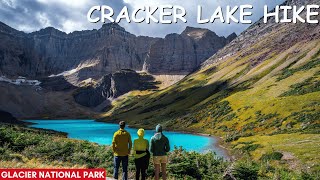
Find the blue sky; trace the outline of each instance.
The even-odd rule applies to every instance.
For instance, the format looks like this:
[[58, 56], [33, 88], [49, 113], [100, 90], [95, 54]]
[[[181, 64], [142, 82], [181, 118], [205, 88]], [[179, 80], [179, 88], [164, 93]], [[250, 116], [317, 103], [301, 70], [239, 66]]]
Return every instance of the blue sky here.
[[253, 14], [250, 19], [254, 22], [263, 16], [263, 6], [266, 5], [271, 8], [284, 2], [284, 0], [200, 0], [0, 0], [0, 21], [1, 21], [16, 29], [27, 32], [35, 31], [46, 27], [51, 26], [68, 33], [76, 30], [99, 29], [103, 23], [92, 23], [88, 22], [86, 16], [89, 9], [95, 5], [107, 5], [113, 8], [117, 14], [125, 5], [131, 10], [139, 6], [147, 5], [154, 6], [171, 4], [183, 6], [187, 12], [186, 18], [189, 22], [185, 23], [180, 22], [176, 24], [157, 24], [153, 23], [149, 24], [143, 23], [128, 23], [124, 21], [120, 23], [126, 30], [136, 35], [143, 35], [157, 37], [163, 37], [167, 34], [172, 33], [180, 33], [188, 26], [207, 28], [215, 32], [221, 36], [227, 36], [233, 32], [240, 33], [251, 25], [245, 24], [235, 24], [237, 23], [226, 24], [217, 22], [205, 24], [199, 24], [196, 22], [197, 10], [197, 5], [203, 5], [204, 17], [210, 18], [210, 16], [218, 6], [226, 7], [227, 5], [234, 6], [244, 4], [249, 4], [253, 5]]

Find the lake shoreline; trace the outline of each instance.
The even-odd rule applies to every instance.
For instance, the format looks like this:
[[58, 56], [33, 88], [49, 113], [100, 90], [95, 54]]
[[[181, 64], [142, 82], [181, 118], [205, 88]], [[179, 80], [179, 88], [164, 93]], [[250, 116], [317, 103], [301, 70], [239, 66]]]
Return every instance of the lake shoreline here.
[[[216, 136], [211, 134], [195, 132], [195, 131], [180, 130], [168, 128], [167, 131], [174, 132], [182, 133], [187, 134], [195, 135], [208, 137], [212, 138], [216, 140], [216, 142], [213, 142], [212, 145], [213, 147], [217, 147], [221, 149], [223, 152], [223, 154], [224, 158], [230, 161], [231, 161], [234, 159], [233, 155], [232, 155], [230, 150], [226, 147], [227, 145], [223, 140], [223, 138], [219, 136]], [[95, 119], [94, 121], [106, 123], [118, 124], [117, 122], [111, 121], [103, 121], [99, 119]], [[128, 127], [137, 129], [142, 128], [134, 125], [133, 125], [129, 125], [126, 127]], [[155, 128], [146, 128], [144, 127], [145, 130], [154, 130]], [[153, 126], [155, 127], [157, 125]]]
[[[226, 143], [224, 142], [222, 137], [209, 134], [205, 133], [198, 133], [198, 132], [182, 130], [172, 129], [169, 128], [167, 131], [174, 132], [182, 133], [187, 134], [195, 135], [209, 137], [216, 140], [216, 141], [211, 144], [214, 147], [218, 147], [223, 151], [224, 159], [229, 160], [227, 161], [231, 161], [234, 159], [230, 151], [226, 146]], [[103, 121], [98, 119], [94, 119], [96, 120], [94, 121], [106, 123], [118, 124], [118, 123], [110, 121]], [[127, 127], [128, 127], [137, 129], [142, 128], [134, 125], [133, 125], [127, 125]], [[146, 130], [153, 130], [156, 128], [143, 128]]]
[[[216, 152], [214, 150], [214, 148], [219, 148], [219, 151], [222, 152], [223, 158], [229, 161], [233, 160], [232, 159], [232, 156], [231, 156], [229, 151], [224, 145], [222, 137], [216, 136], [209, 134], [204, 133], [200, 133], [192, 131], [181, 130], [173, 129], [167, 128], [169, 129], [165, 129], [165, 131], [176, 133], [180, 133], [194, 135], [212, 138], [213, 139], [209, 146], [208, 150], [212, 150], [212, 152]], [[117, 123], [116, 122], [112, 122], [100, 121], [96, 119], [91, 119], [87, 118], [89, 119], [69, 119], [72, 120], [80, 120], [78, 121], [87, 120], [92, 120], [96, 122], [104, 123], [109, 124], [113, 124], [117, 125]], [[126, 127], [131, 128], [138, 129], [142, 127], [140, 127], [132, 125], [129, 125]], [[67, 135], [67, 138], [73, 139], [75, 138], [69, 137], [68, 138], [69, 133], [61, 131], [58, 131], [54, 130], [54, 131], [63, 133]], [[63, 119], [41, 119], [46, 121], [57, 120], [65, 120]], [[145, 128], [145, 130], [155, 130], [152, 128]], [[21, 120], [23, 121], [27, 121], [32, 119], [24, 119], [26, 120]], [[31, 127], [34, 128], [38, 129], [42, 129], [44, 128]], [[32, 120], [36, 120], [39, 118], [35, 118]], [[38, 124], [36, 123], [31, 123], [34, 124]]]

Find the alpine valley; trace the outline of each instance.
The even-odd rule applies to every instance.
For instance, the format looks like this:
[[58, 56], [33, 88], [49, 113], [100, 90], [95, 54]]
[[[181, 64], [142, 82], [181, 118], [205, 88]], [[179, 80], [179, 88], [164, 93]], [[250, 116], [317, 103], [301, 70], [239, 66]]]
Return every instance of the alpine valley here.
[[66, 117], [78, 118], [92, 116], [111, 107], [111, 102], [118, 97], [133, 90], [155, 90], [166, 87], [176, 82], [199, 67], [203, 62], [235, 38], [237, 34], [232, 34], [226, 38], [217, 36], [214, 32], [204, 29], [188, 27], [180, 34], [169, 34], [164, 39], [132, 35], [124, 30], [125, 29], [114, 23], [105, 24], [98, 30], [75, 32], [67, 34], [51, 27], [32, 33], [26, 33], [18, 31], [0, 22], [0, 37], [1, 41], [0, 50], [0, 72], [1, 76], [0, 83], [1, 94], [0, 109], [11, 113], [18, 118], [47, 117], [53, 118]]

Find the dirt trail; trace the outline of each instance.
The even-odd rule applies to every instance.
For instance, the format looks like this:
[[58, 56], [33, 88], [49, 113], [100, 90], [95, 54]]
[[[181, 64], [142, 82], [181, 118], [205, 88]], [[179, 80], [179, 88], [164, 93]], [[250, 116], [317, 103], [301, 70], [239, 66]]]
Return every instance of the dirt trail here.
[[283, 156], [282, 156], [281, 160], [285, 160], [289, 165], [290, 169], [294, 169], [298, 168], [298, 167], [300, 163], [299, 161], [292, 153], [288, 152], [282, 152]]

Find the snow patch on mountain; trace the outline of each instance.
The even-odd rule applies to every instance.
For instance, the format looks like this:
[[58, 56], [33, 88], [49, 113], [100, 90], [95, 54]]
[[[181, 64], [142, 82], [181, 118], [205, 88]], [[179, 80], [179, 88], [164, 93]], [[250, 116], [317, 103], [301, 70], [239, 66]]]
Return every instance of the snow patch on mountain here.
[[40, 81], [36, 80], [28, 80], [24, 77], [20, 76], [16, 79], [12, 79], [8, 78], [5, 76], [0, 76], [0, 82], [5, 82], [16, 85], [25, 85], [34, 86], [38, 86], [42, 83]]

